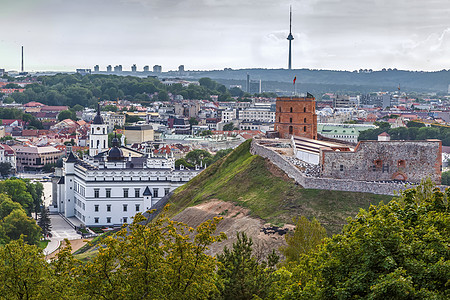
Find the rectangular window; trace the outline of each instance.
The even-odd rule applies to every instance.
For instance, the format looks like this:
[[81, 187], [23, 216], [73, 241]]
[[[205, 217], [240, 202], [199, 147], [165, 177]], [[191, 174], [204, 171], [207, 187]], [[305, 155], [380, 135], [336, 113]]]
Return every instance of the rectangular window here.
[[94, 207], [94, 211], [97, 212], [99, 211], [99, 205], [95, 205]]
[[107, 212], [111, 212], [111, 205], [108, 204], [107, 207]]
[[123, 211], [126, 212], [127, 210], [127, 204], [124, 204], [123, 207]]
[[140, 211], [140, 205], [138, 204], [135, 205], [136, 212]]
[[136, 198], [140, 197], [140, 189], [136, 188], [135, 191], [135, 196]]
[[344, 166], [342, 165], [340, 165], [340, 171], [343, 171], [344, 170]]
[[107, 218], [107, 223], [111, 223], [111, 217], [107, 217], [106, 220]]
[[170, 191], [170, 189], [168, 188], [166, 188], [164, 189], [165, 195], [168, 195]]
[[99, 223], [99, 217], [95, 217], [94, 219], [94, 223]]
[[153, 191], [153, 197], [157, 198], [158, 196], [158, 188], [154, 188]]
[[123, 217], [123, 223], [127, 223], [127, 217]]
[[94, 198], [99, 198], [99, 189], [95, 189], [94, 192]]
[[111, 189], [107, 189], [106, 192], [106, 197], [109, 198], [111, 197]]
[[128, 198], [128, 189], [123, 189], [123, 196], [124, 198]]

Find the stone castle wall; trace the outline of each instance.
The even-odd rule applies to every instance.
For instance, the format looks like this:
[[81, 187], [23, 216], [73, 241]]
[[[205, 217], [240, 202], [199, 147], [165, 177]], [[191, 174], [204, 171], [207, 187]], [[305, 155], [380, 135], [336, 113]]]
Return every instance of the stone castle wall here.
[[[252, 140], [250, 152], [255, 155], [259, 155], [268, 159], [286, 173], [291, 178], [295, 180], [299, 184], [305, 188], [310, 189], [316, 189], [331, 190], [355, 192], [361, 192], [377, 194], [394, 195], [394, 192], [404, 190], [413, 186], [393, 182], [387, 183], [378, 182], [360, 181], [345, 179], [319, 178], [313, 177], [307, 177], [296, 167], [291, 163], [286, 160], [278, 153], [266, 147], [259, 144], [257, 140]], [[445, 187], [439, 187], [442, 189]]]

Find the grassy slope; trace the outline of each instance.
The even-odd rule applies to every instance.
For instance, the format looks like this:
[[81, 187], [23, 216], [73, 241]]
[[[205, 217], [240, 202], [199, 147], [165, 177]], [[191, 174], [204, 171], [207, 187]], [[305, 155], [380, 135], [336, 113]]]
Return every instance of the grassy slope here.
[[218, 161], [188, 183], [176, 190], [169, 202], [171, 206], [171, 215], [174, 215], [187, 207], [212, 199], [217, 199], [225, 201], [231, 201], [250, 209], [252, 215], [274, 224], [292, 223], [292, 217], [304, 215], [310, 218], [315, 217], [322, 223], [329, 233], [339, 233], [347, 217], [356, 215], [360, 208], [366, 208], [371, 204], [376, 204], [383, 200], [385, 203], [393, 197], [372, 194], [308, 189], [304, 189], [286, 176], [279, 169], [263, 158], [249, 153], [250, 141], [246, 141], [226, 157]]

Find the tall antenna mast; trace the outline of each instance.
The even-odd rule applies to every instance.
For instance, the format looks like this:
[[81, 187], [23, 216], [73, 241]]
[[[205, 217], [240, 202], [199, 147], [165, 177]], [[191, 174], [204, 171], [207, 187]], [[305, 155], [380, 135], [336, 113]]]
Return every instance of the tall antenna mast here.
[[288, 41], [289, 39], [289, 50], [288, 65], [288, 69], [290, 70], [292, 69], [291, 48], [291, 43], [294, 38], [292, 34], [292, 6], [290, 6], [290, 29], [289, 34], [287, 38]]
[[22, 54], [21, 67], [21, 71], [23, 74], [24, 70], [24, 56], [23, 45], [22, 47]]

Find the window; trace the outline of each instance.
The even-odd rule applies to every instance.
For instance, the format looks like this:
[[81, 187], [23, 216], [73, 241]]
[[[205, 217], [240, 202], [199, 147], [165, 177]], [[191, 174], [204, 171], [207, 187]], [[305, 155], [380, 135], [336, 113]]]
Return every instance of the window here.
[[292, 123], [292, 118], [290, 118], [290, 123]]
[[304, 117], [304, 123], [308, 122], [307, 121], [306, 117], [305, 119]]
[[306, 107], [304, 107], [303, 111], [306, 112]]
[[382, 172], [384, 173], [385, 172], [389, 172], [389, 164], [384, 164], [382, 168]]
[[123, 189], [123, 196], [124, 198], [128, 198], [128, 189]]
[[406, 166], [406, 164], [405, 160], [398, 160], [398, 167], [401, 168]]
[[290, 108], [290, 112], [292, 113], [293, 112], [293, 108], [291, 106]]
[[111, 212], [111, 206], [109, 203], [107, 206], [107, 212]]
[[126, 212], [127, 210], [127, 206], [129, 205], [125, 204], [123, 206], [123, 211]]
[[135, 190], [135, 196], [137, 199], [140, 195], [140, 190], [141, 189], [137, 188]]
[[107, 217], [106, 220], [107, 218], [107, 223], [111, 223], [111, 217]]
[[94, 211], [97, 212], [99, 211], [99, 205], [95, 205], [94, 207]]
[[165, 188], [164, 190], [165, 194], [163, 195], [168, 195], [170, 191], [170, 189], [169, 188]]
[[293, 126], [289, 126], [289, 134], [293, 134]]
[[136, 212], [140, 211], [140, 205], [138, 204], [136, 204], [135, 207]]
[[106, 192], [106, 197], [109, 198], [111, 197], [111, 189], [107, 189]]
[[127, 223], [127, 217], [123, 217], [123, 223]]
[[153, 191], [153, 197], [157, 198], [158, 196], [158, 188], [154, 188]]
[[304, 126], [304, 132], [306, 132], [306, 126]]
[[382, 160], [375, 160], [374, 163], [377, 168], [381, 168], [383, 164]]
[[94, 219], [94, 223], [99, 223], [99, 217], [95, 217]]
[[95, 189], [94, 192], [94, 198], [99, 198], [99, 189]]
[[340, 165], [340, 171], [344, 171], [344, 166], [342, 165]]

